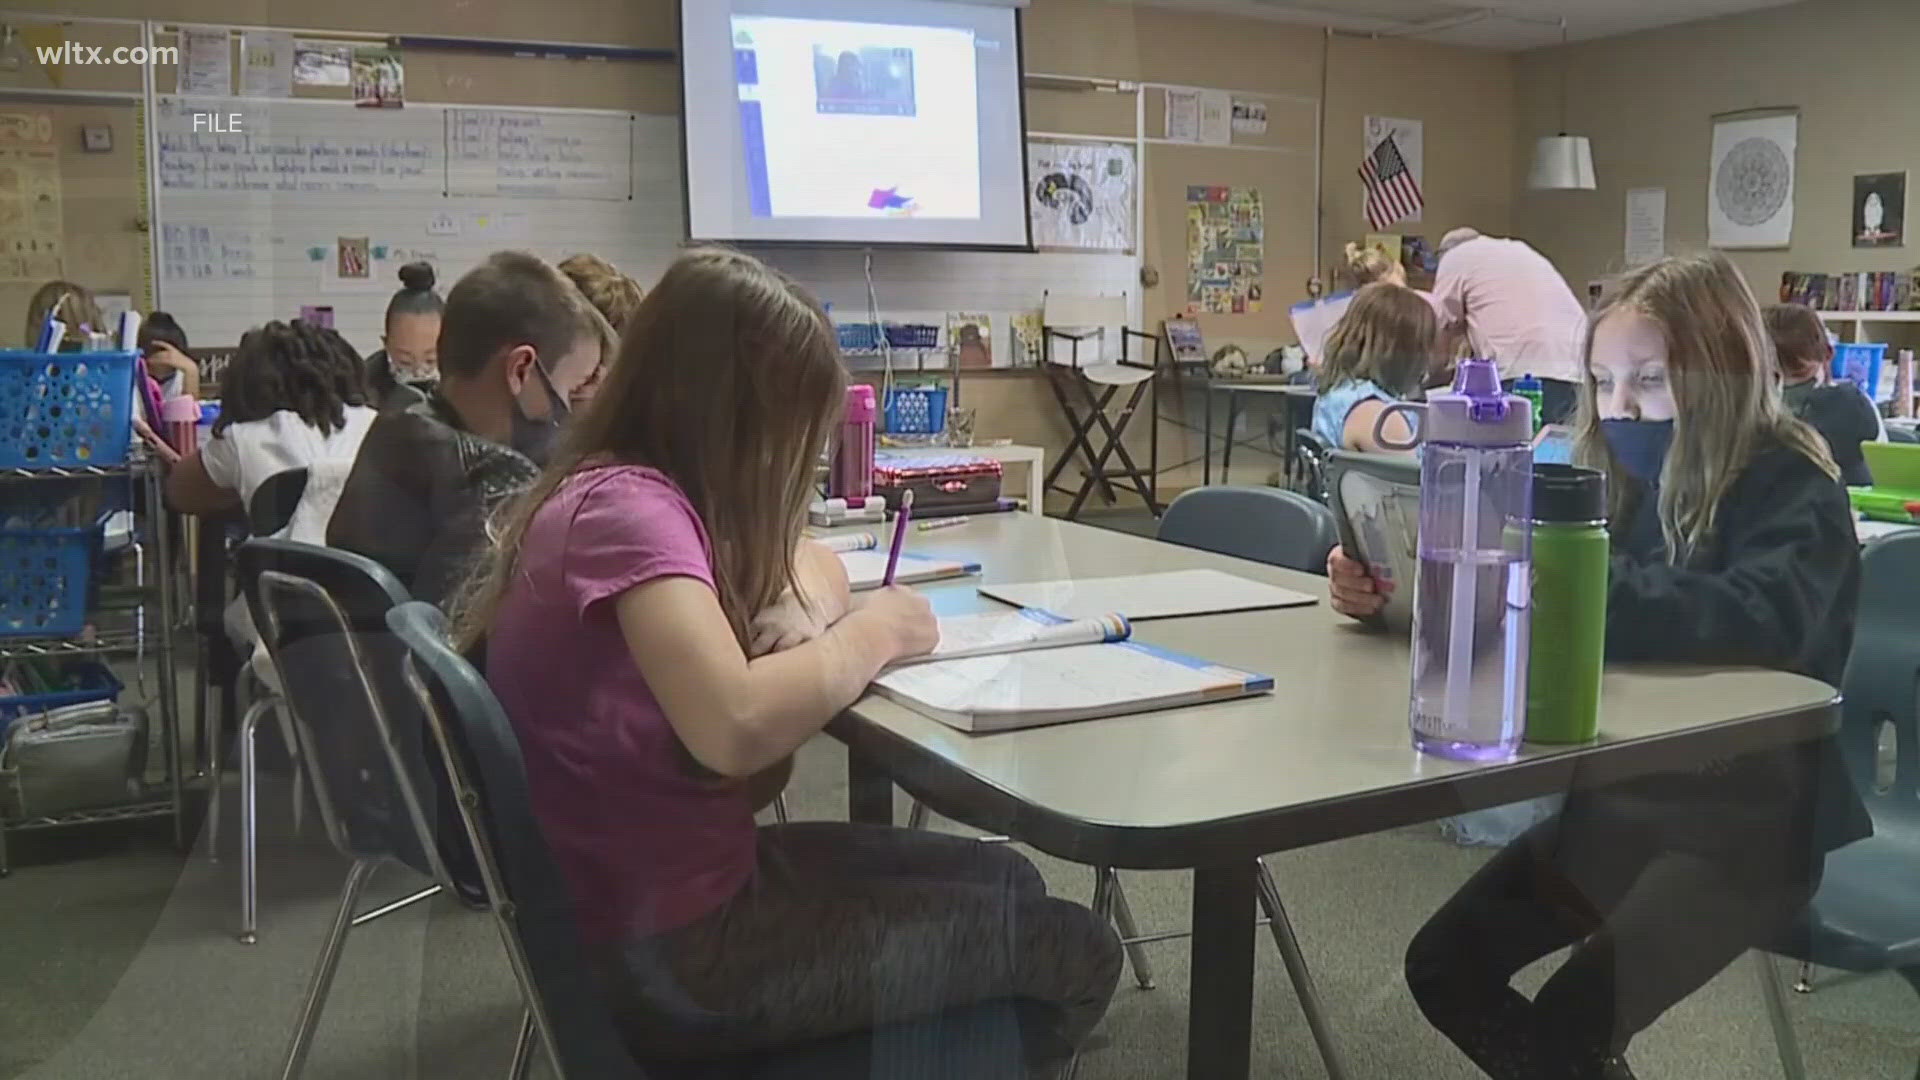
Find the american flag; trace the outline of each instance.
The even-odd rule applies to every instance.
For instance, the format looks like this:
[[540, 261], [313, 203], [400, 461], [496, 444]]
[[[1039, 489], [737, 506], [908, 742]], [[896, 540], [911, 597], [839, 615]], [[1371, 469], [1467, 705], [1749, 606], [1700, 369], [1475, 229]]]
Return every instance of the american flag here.
[[1358, 170], [1366, 191], [1365, 214], [1371, 228], [1378, 232], [1421, 211], [1424, 205], [1423, 195], [1416, 180], [1395, 143], [1394, 137], [1390, 134], [1380, 141]]

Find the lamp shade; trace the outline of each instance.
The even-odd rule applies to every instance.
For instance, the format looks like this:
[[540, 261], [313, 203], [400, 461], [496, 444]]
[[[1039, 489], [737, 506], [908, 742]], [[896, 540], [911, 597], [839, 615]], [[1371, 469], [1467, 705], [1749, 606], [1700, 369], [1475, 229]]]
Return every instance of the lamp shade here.
[[1538, 138], [1535, 146], [1528, 187], [1537, 190], [1594, 190], [1596, 183], [1590, 141], [1587, 137], [1562, 135]]

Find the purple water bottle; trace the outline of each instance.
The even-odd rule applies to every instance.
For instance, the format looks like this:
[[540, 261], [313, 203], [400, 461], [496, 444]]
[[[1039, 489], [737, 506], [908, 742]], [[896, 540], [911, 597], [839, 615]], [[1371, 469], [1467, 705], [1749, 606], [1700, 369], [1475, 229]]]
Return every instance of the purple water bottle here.
[[1388, 415], [1420, 414], [1417, 442], [1422, 445], [1419, 550], [1413, 609], [1410, 723], [1415, 747], [1427, 754], [1472, 761], [1512, 757], [1524, 732], [1529, 657], [1531, 565], [1532, 416], [1528, 400], [1502, 391], [1494, 363], [1467, 359], [1459, 365], [1452, 391], [1431, 396], [1425, 406], [1396, 404], [1381, 418], [1376, 438]]
[[843, 422], [835, 449], [829, 480], [829, 498], [864, 499], [872, 495], [877, 406], [874, 388], [865, 384], [847, 387]]

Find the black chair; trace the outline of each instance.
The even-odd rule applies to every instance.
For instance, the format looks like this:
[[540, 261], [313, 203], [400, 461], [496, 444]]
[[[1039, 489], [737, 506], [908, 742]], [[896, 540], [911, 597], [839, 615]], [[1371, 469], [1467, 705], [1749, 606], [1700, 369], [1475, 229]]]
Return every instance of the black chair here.
[[1338, 542], [1337, 524], [1330, 508], [1300, 493], [1272, 487], [1218, 485], [1188, 490], [1170, 504], [1158, 527], [1159, 540], [1324, 576], [1328, 554]]
[[303, 467], [283, 471], [269, 477], [256, 488], [247, 505], [247, 518], [249, 531], [253, 537], [270, 537], [282, 531], [290, 523], [308, 484], [309, 470]]
[[[282, 540], [252, 540], [240, 547], [235, 559], [251, 611], [281, 688], [280, 706], [293, 728], [330, 841], [352, 862], [288, 1052], [284, 1075], [291, 1080], [301, 1073], [349, 929], [434, 895], [450, 879], [437, 847], [423, 729], [417, 717], [393, 716], [387, 702], [411, 700], [400, 692], [400, 662], [405, 650], [386, 627], [386, 612], [410, 598], [390, 572], [370, 559], [334, 549]], [[250, 710], [241, 732], [244, 905], [249, 932], [254, 921], [253, 858], [256, 828], [252, 735], [261, 710]], [[433, 879], [433, 885], [366, 913], [355, 913], [359, 897], [373, 870], [392, 861]]]
[[[989, 1003], [922, 1021], [717, 1064], [648, 1065], [645, 1073], [615, 1027], [606, 1005], [588, 976], [570, 895], [545, 843], [532, 807], [520, 747], [509, 720], [485, 681], [447, 642], [446, 617], [432, 605], [415, 601], [391, 610], [386, 623], [412, 653], [404, 663], [405, 679], [442, 756], [502, 941], [526, 1004], [509, 1076], [524, 1078], [536, 1043], [559, 1080], [605, 1080], [651, 1076], [661, 1080], [818, 1080], [894, 1075], [920, 1080], [989, 1080], [1024, 1076], [1015, 1016], [1009, 1003]], [[683, 997], [663, 969], [648, 982], [656, 1006], [688, 1025], [724, 1025], [728, 1018], [704, 1011]]]
[[1293, 448], [1293, 486], [1317, 502], [1325, 504], [1329, 501], [1328, 470], [1332, 448], [1308, 427], [1295, 430]]
[[[1853, 648], [1844, 678], [1841, 741], [1849, 772], [1873, 818], [1874, 834], [1828, 855], [1819, 892], [1776, 952], [1809, 963], [1860, 973], [1894, 971], [1920, 991], [1920, 748], [1920, 623], [1913, 614], [1920, 605], [1920, 532], [1893, 534], [1870, 543], [1863, 552], [1863, 572]], [[1881, 739], [1890, 729], [1896, 751], [1892, 776], [1883, 775], [1880, 760]], [[1795, 989], [1811, 991], [1804, 971]]]

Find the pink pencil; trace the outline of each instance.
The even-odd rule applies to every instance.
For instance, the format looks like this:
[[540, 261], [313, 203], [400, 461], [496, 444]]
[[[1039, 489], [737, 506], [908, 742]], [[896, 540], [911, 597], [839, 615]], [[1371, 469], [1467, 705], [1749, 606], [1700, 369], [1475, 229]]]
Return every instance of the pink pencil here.
[[909, 490], [902, 494], [901, 505], [896, 515], [896, 520], [885, 574], [883, 580], [883, 587], [888, 587], [893, 585], [907, 530], [910, 522], [913, 499], [913, 492]]

